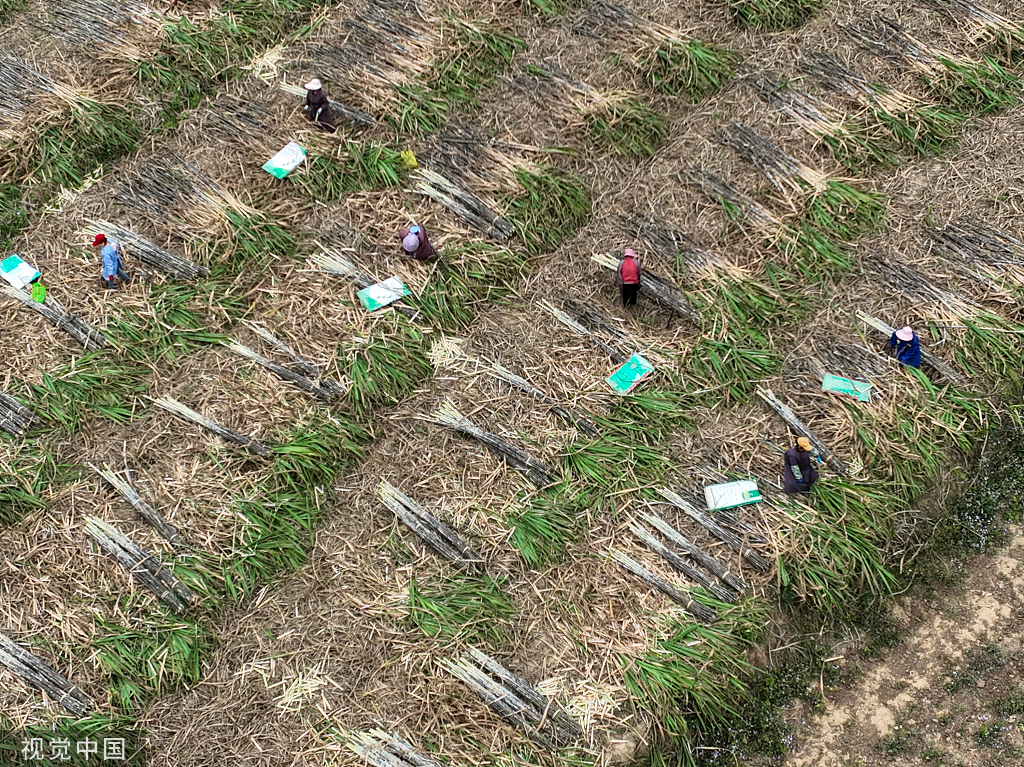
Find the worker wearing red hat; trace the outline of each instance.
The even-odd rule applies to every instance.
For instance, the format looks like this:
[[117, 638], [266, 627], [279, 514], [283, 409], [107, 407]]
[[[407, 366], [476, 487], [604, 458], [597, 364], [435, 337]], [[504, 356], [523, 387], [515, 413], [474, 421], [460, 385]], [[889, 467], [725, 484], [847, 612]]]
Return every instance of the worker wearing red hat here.
[[101, 255], [102, 265], [101, 278], [106, 289], [114, 289], [115, 285], [114, 281], [115, 277], [119, 277], [126, 282], [131, 282], [128, 274], [124, 272], [121, 259], [121, 248], [118, 242], [108, 238], [105, 234], [101, 233], [96, 235], [92, 243], [93, 247], [101, 247]]

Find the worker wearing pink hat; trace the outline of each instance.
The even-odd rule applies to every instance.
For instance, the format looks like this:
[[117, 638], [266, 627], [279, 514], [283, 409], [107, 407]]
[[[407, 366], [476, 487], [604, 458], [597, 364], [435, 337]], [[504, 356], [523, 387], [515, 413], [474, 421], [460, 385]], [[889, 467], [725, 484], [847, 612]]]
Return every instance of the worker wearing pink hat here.
[[617, 268], [617, 283], [620, 287], [621, 291], [623, 306], [636, 306], [641, 280], [641, 269], [635, 251], [627, 248]]
[[423, 227], [416, 225], [412, 225], [401, 230], [399, 234], [399, 238], [402, 244], [403, 252], [419, 261], [426, 261], [435, 256], [436, 252], [431, 244]]
[[900, 363], [915, 368], [919, 368], [921, 364], [921, 353], [919, 339], [910, 326], [904, 326], [893, 333], [889, 341], [888, 347]]

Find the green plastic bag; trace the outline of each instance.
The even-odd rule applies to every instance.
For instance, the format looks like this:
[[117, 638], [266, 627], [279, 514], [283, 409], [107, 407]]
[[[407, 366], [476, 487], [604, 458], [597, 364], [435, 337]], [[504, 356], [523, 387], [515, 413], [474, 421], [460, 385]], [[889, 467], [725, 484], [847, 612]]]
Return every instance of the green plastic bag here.
[[39, 282], [35, 282], [32, 287], [31, 294], [32, 299], [37, 303], [41, 304], [45, 302], [47, 292], [45, 286]]

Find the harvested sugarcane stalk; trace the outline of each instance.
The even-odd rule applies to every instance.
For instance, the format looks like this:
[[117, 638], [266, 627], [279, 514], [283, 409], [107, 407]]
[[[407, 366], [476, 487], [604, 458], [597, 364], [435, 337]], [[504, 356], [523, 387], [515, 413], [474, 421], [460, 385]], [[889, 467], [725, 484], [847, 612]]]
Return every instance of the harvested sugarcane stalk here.
[[346, 740], [348, 747], [375, 767], [443, 767], [439, 762], [416, 751], [414, 746], [398, 735], [378, 729], [373, 729], [368, 731], [351, 734]]
[[685, 611], [698, 620], [710, 624], [717, 620], [718, 615], [714, 610], [693, 599], [688, 593], [676, 587], [660, 576], [650, 571], [621, 551], [613, 550], [610, 557], [625, 569], [668, 597], [682, 607]]
[[107, 466], [101, 469], [92, 464], [88, 465], [113, 487], [139, 514], [150, 525], [172, 545], [180, 543], [182, 539], [181, 533], [147, 502], [143, 500], [132, 485], [117, 475]]
[[419, 504], [383, 479], [378, 486], [378, 495], [383, 503], [394, 512], [397, 517], [439, 554], [454, 564], [474, 574], [483, 573], [483, 558], [466, 544], [456, 532], [423, 509]]
[[590, 331], [563, 311], [546, 300], [541, 300], [540, 305], [576, 334], [587, 339], [597, 348], [611, 359], [615, 364], [622, 364], [628, 360], [632, 353], [624, 354]]
[[75, 45], [94, 48], [98, 46], [112, 51], [117, 50], [123, 53], [127, 40], [124, 30], [140, 24], [147, 20], [157, 21], [154, 12], [143, 3], [132, 0], [123, 0], [113, 3], [108, 0], [64, 0], [47, 9], [46, 23], [41, 26], [49, 33], [60, 39]]
[[1007, 61], [1016, 62], [1024, 58], [1024, 27], [970, 0], [923, 0], [929, 5], [958, 23], [969, 41], [985, 40], [994, 54], [1001, 54]]
[[684, 262], [689, 270], [699, 273], [709, 273], [726, 268], [725, 264], [717, 255], [706, 249], [686, 233], [670, 228], [663, 222], [639, 211], [635, 211], [630, 215], [623, 214], [619, 217], [622, 225], [631, 237], [645, 244], [649, 250], [658, 253], [662, 258]]
[[22, 436], [31, 424], [34, 418], [32, 411], [2, 391], [0, 391], [0, 429], [15, 437]]
[[786, 114], [810, 135], [824, 142], [832, 151], [838, 161], [849, 167], [857, 167], [863, 163], [881, 167], [891, 167], [893, 160], [886, 146], [860, 124], [852, 122], [847, 114], [812, 96], [791, 89], [784, 81], [768, 76], [758, 76], [745, 79], [768, 105]]
[[73, 715], [80, 717], [93, 708], [93, 702], [66, 678], [46, 663], [4, 635], [0, 633], [0, 663], [4, 664], [11, 672], [33, 686], [42, 690], [51, 698]]
[[448, 208], [461, 218], [488, 236], [503, 242], [511, 238], [516, 233], [513, 225], [489, 208], [484, 202], [439, 174], [425, 168], [420, 168], [411, 176], [419, 183], [414, 191], [429, 197]]
[[716, 537], [742, 556], [751, 566], [761, 572], [766, 572], [770, 567], [771, 562], [758, 552], [752, 549], [736, 534], [724, 528], [706, 513], [699, 510], [692, 504], [676, 493], [666, 488], [658, 488], [657, 492], [669, 503], [682, 511]]
[[[964, 378], [948, 364], [926, 350], [922, 343], [921, 348], [922, 361], [926, 363], [951, 384], [958, 385], [964, 383]], [[857, 318], [884, 336], [887, 341], [891, 338], [896, 329], [882, 321], [858, 311]]]
[[191, 409], [171, 397], [163, 396], [152, 401], [155, 404], [180, 418], [194, 423], [216, 434], [225, 440], [241, 446], [249, 453], [270, 460], [273, 456], [272, 451], [265, 445], [247, 436], [220, 425]]
[[324, 401], [329, 401], [338, 398], [343, 391], [339, 385], [337, 389], [331, 390], [326, 390], [303, 375], [270, 361], [250, 348], [234, 341], [226, 341], [222, 344], [232, 352], [252, 361], [268, 370], [282, 380], [292, 384], [298, 388]]
[[821, 439], [796, 417], [792, 410], [778, 399], [772, 391], [758, 387], [756, 392], [767, 405], [780, 416], [787, 425], [799, 435], [807, 438], [817, 450], [822, 459], [826, 462], [841, 476], [849, 476], [849, 471], [845, 464], [827, 447]]
[[296, 353], [286, 344], [260, 325], [253, 323], [245, 323], [255, 334], [272, 346], [279, 352], [289, 357], [293, 363], [306, 377], [314, 380], [320, 377], [321, 373], [320, 368], [307, 358]]
[[154, 244], [134, 232], [102, 220], [90, 220], [90, 225], [83, 233], [91, 237], [101, 232], [120, 243], [129, 255], [177, 279], [193, 281], [209, 276], [209, 269], [186, 259]]
[[[667, 308], [676, 312], [695, 324], [700, 325], [700, 315], [687, 298], [666, 279], [645, 268], [641, 273], [640, 284], [641, 290], [650, 295]], [[606, 253], [600, 253], [592, 256], [592, 261], [614, 271], [618, 268], [618, 258]]]
[[576, 320], [592, 332], [600, 333], [612, 339], [622, 348], [628, 351], [630, 355], [638, 352], [640, 347], [625, 331], [612, 323], [611, 319], [594, 309], [592, 304], [586, 304], [570, 298], [566, 298], [563, 306]]
[[[328, 102], [332, 115], [340, 115], [344, 120], [357, 127], [371, 127], [376, 123], [376, 119], [372, 116], [350, 107], [337, 101], [329, 99]], [[304, 99], [307, 92], [303, 86], [291, 85], [281, 82], [279, 86], [281, 90]]]
[[141, 548], [113, 526], [95, 518], [86, 517], [85, 533], [91, 538], [104, 550], [111, 555], [137, 580], [152, 591], [169, 609], [178, 614], [184, 613], [195, 601], [195, 594], [151, 553]]
[[938, 152], [955, 141], [959, 127], [966, 121], [966, 117], [958, 112], [949, 110], [894, 89], [886, 84], [870, 82], [824, 53], [810, 53], [801, 63], [801, 68], [813, 76], [826, 87], [857, 101], [871, 113], [896, 140], [911, 147], [920, 155]]
[[105, 336], [97, 329], [91, 326], [69, 311], [53, 298], [47, 295], [43, 303], [37, 303], [28, 291], [15, 289], [12, 285], [5, 284], [0, 286], [0, 292], [34, 310], [52, 322], [58, 329], [62, 330], [79, 342], [87, 352], [107, 347], [108, 342]]
[[544, 463], [532, 457], [525, 451], [509, 443], [496, 435], [479, 428], [471, 421], [461, 415], [450, 400], [446, 400], [438, 410], [430, 417], [424, 417], [424, 420], [441, 425], [477, 439], [498, 455], [507, 460], [509, 464], [524, 474], [538, 488], [544, 487], [551, 482], [552, 470]]
[[738, 576], [732, 573], [716, 559], [681, 534], [659, 516], [652, 513], [645, 515], [646, 520], [693, 559], [702, 565], [724, 583], [738, 593], [743, 592], [746, 588], [745, 582]]
[[475, 648], [471, 649], [456, 662], [442, 660], [442, 665], [479, 695], [481, 699], [507, 722], [522, 731], [543, 747], [553, 752], [577, 742], [583, 737], [582, 727], [556, 704], [527, 683]]
[[788, 154], [775, 144], [743, 125], [732, 123], [722, 135], [722, 142], [733, 149], [747, 162], [753, 165], [762, 172], [776, 190], [784, 195], [804, 193], [810, 191], [820, 191], [824, 189], [827, 176]]
[[926, 234], [934, 251], [948, 261], [970, 269], [976, 273], [980, 270], [996, 280], [1008, 279], [1020, 285], [1024, 285], [1024, 242], [1002, 231], [977, 220], [966, 218], [953, 221], [941, 229], [928, 229]]
[[765, 238], [769, 238], [778, 232], [783, 231], [787, 228], [780, 218], [744, 194], [713, 174], [697, 168], [688, 168], [678, 174], [679, 179], [711, 200], [722, 205], [730, 219], [748, 234]]
[[597, 436], [599, 432], [596, 425], [589, 419], [575, 412], [572, 408], [564, 407], [558, 404], [556, 400], [531, 384], [525, 379], [513, 373], [497, 363], [483, 363], [483, 369], [489, 374], [530, 395], [551, 407], [551, 411], [568, 424], [575, 427], [581, 432], [589, 436]]
[[735, 594], [716, 583], [704, 573], [687, 562], [677, 554], [666, 547], [647, 530], [633, 521], [630, 525], [630, 530], [638, 537], [653, 551], [658, 554], [671, 566], [678, 572], [707, 589], [713, 596], [722, 601], [729, 603], [735, 602]]

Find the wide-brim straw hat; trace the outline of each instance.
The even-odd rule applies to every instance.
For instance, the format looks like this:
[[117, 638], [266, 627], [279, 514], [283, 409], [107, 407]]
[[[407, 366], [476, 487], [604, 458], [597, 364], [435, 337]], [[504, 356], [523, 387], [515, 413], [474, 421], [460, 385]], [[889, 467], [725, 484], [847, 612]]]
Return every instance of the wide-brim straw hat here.
[[910, 326], [906, 326], [899, 329], [895, 332], [896, 337], [900, 340], [909, 342], [909, 341], [913, 340], [914, 334], [913, 330]]
[[305, 84], [304, 88], [308, 90], [319, 90], [323, 87], [319, 79], [314, 78], [306, 84]]
[[801, 448], [806, 451], [810, 451], [812, 449], [812, 445], [808, 438], [804, 437], [797, 438], [796, 444]]

